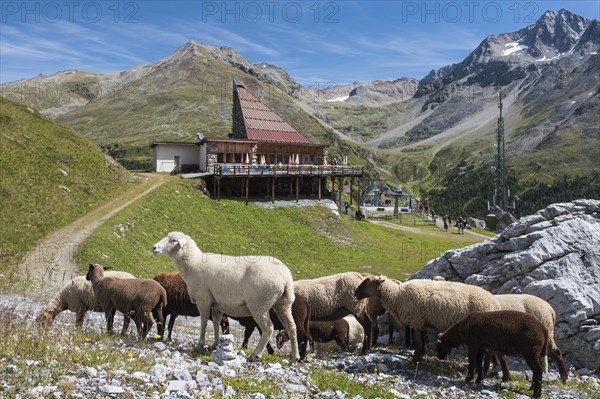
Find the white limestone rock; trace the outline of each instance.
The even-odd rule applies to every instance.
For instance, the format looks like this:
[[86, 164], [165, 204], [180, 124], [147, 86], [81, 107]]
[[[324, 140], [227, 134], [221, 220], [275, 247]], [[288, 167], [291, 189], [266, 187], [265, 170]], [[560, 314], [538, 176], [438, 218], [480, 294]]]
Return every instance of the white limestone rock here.
[[511, 224], [497, 236], [484, 242], [461, 249], [448, 251], [441, 256], [432, 260], [411, 278], [430, 278], [435, 275], [440, 275], [454, 281], [461, 281], [479, 286], [496, 294], [515, 293], [526, 293], [541, 297], [552, 305], [557, 315], [556, 333], [557, 343], [563, 352], [568, 363], [578, 367], [597, 368], [600, 360], [600, 200], [578, 200], [568, 203], [553, 204], [533, 215], [523, 217]]

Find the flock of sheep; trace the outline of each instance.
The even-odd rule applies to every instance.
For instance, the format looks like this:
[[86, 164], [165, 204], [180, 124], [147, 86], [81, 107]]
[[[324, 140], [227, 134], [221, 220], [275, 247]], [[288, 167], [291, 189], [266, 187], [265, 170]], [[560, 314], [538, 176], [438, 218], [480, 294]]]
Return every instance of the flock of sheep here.
[[176, 316], [200, 316], [201, 330], [196, 350], [206, 351], [205, 336], [208, 319], [219, 321], [221, 328], [214, 328], [214, 346], [218, 342], [221, 331], [228, 333], [228, 317], [237, 320], [245, 329], [243, 348], [256, 327], [261, 336], [250, 360], [258, 358], [265, 349], [273, 353], [269, 341], [275, 329], [279, 331], [276, 341], [279, 348], [290, 339], [292, 361], [302, 361], [313, 341], [322, 342], [335, 341], [341, 348], [348, 349], [356, 336], [351, 320], [359, 323], [363, 331], [362, 353], [366, 353], [377, 341], [377, 317], [387, 312], [398, 323], [414, 330], [414, 362], [420, 361], [427, 350], [426, 329], [431, 328], [440, 333], [436, 342], [438, 358], [443, 359], [453, 347], [463, 344], [468, 348], [468, 374], [465, 381], [471, 382], [476, 368], [479, 382], [484, 378], [491, 359], [497, 358], [502, 368], [504, 382], [510, 378], [505, 355], [522, 355], [533, 372], [532, 385], [533, 397], [540, 397], [542, 373], [548, 370], [547, 354], [556, 362], [563, 382], [568, 378], [561, 353], [554, 340], [555, 312], [546, 301], [531, 295], [493, 295], [482, 288], [457, 282], [426, 280], [396, 281], [383, 276], [365, 273], [349, 272], [313, 279], [293, 281], [291, 273], [284, 263], [274, 257], [244, 258], [202, 252], [192, 238], [180, 232], [172, 232], [153, 246], [154, 255], [170, 257], [178, 272], [157, 274], [153, 279], [138, 279], [128, 273], [107, 271], [100, 265], [90, 263], [87, 277], [77, 277], [65, 286], [37, 317], [38, 323], [49, 326], [60, 311], [70, 310], [76, 313], [76, 324], [81, 326], [86, 310], [105, 312], [108, 333], [112, 333], [114, 315], [117, 310], [124, 315], [123, 334], [131, 319], [135, 321], [139, 338], [145, 338], [155, 321], [160, 339], [164, 336], [166, 316], [170, 316], [167, 335], [170, 341]]

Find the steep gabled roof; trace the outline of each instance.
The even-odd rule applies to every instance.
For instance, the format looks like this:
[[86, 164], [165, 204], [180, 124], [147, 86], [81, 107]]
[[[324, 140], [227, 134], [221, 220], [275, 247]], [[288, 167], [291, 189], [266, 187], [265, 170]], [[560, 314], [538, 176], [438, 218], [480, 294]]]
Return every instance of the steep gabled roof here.
[[234, 82], [234, 89], [237, 93], [237, 97], [241, 108], [246, 136], [247, 139], [265, 142], [271, 142], [313, 144], [312, 142], [286, 122], [278, 115], [270, 109], [242, 85]]

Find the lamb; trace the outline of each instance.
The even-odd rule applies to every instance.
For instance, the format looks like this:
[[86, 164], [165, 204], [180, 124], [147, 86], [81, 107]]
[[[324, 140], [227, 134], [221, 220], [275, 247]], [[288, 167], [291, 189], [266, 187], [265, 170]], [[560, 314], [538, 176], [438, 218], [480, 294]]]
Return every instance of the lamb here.
[[[363, 343], [364, 337], [364, 330], [352, 314], [340, 319], [332, 322], [328, 321], [323, 322], [313, 321], [310, 322], [311, 339], [310, 344], [313, 351], [316, 346], [318, 353], [335, 350], [339, 347], [345, 350], [352, 349], [358, 345]], [[284, 331], [277, 336], [277, 345], [279, 349], [283, 344], [289, 340]], [[333, 331], [329, 332], [327, 330], [333, 328]], [[315, 338], [311, 337], [314, 332]]]
[[166, 292], [160, 284], [151, 279], [117, 279], [104, 276], [104, 270], [102, 266], [97, 264], [90, 264], [86, 278], [91, 282], [97, 302], [104, 311], [107, 322], [107, 333], [112, 334], [114, 315], [117, 310], [128, 316], [133, 318], [137, 328], [138, 337], [145, 338], [153, 322], [147, 313], [151, 312], [157, 324], [158, 334], [162, 337], [164, 333], [164, 324], [163, 309], [167, 302]]
[[[295, 295], [295, 299], [292, 305], [292, 314], [297, 330], [297, 338], [299, 350], [300, 361], [304, 360], [306, 356], [307, 346], [311, 339], [309, 329], [310, 311], [310, 307], [305, 298], [300, 295]], [[258, 328], [260, 334], [260, 329], [252, 317], [234, 318], [245, 328], [242, 348], [246, 348], [249, 340], [255, 328]], [[276, 340], [278, 349], [282, 348], [284, 341], [284, 335], [286, 340], [289, 340], [282, 323], [273, 310], [270, 310], [270, 317], [275, 330], [279, 330]], [[267, 349], [269, 354], [273, 354], [274, 350], [268, 342]]]
[[[224, 312], [233, 317], [252, 316], [262, 331], [258, 345], [249, 360], [255, 360], [262, 354], [273, 332], [273, 325], [269, 316], [269, 311], [272, 307], [291, 338], [292, 349], [291, 353], [292, 361], [299, 361], [299, 356], [296, 327], [291, 310], [295, 297], [292, 275], [287, 266], [279, 260], [268, 256], [247, 258], [205, 253], [200, 250], [192, 238], [181, 232], [171, 232], [153, 246], [153, 251], [156, 256], [169, 256], [188, 287], [191, 301], [197, 305], [201, 319], [200, 338], [196, 348], [204, 350], [206, 328], [211, 309], [213, 318], [219, 320]], [[213, 347], [217, 345], [219, 338], [219, 329], [215, 327]]]
[[[159, 283], [165, 290], [167, 294], [167, 303], [164, 308], [163, 315], [166, 323], [167, 316], [170, 316], [168, 326], [168, 340], [171, 341], [172, 337], [172, 332], [177, 316], [187, 316], [196, 317], [200, 316], [197, 306], [191, 302], [188, 292], [188, 288], [183, 279], [178, 272], [170, 272], [166, 273], [159, 273], [152, 278]], [[229, 334], [229, 324], [227, 316], [224, 314], [220, 322], [221, 330], [224, 334]]]
[[[481, 382], [484, 378], [482, 367], [484, 353], [486, 349], [502, 354], [522, 355], [533, 373], [532, 382], [533, 398], [541, 397], [541, 384], [543, 368], [542, 363], [542, 356], [546, 355], [549, 341], [548, 332], [543, 324], [535, 317], [527, 313], [510, 310], [500, 310], [487, 312], [472, 312], [438, 336], [437, 347], [437, 355], [439, 359], [444, 359], [452, 348], [460, 344], [465, 344], [468, 348], [468, 373], [466, 379], [467, 384], [472, 381], [475, 366], [478, 374], [477, 382]], [[550, 356], [554, 357], [559, 367], [562, 381], [566, 383], [567, 373], [563, 361], [550, 351]]]
[[367, 276], [355, 291], [356, 298], [361, 299], [371, 297], [379, 297], [383, 306], [394, 318], [398, 324], [414, 328], [414, 343], [415, 349], [412, 362], [418, 363], [426, 351], [426, 327], [435, 328], [438, 332], [444, 331], [469, 313], [475, 311], [492, 311], [501, 309], [491, 293], [481, 288], [471, 285], [456, 282], [423, 280], [410, 280], [401, 284], [384, 276]]
[[[66, 310], [69, 310], [76, 313], [76, 319], [75, 324], [79, 329], [83, 324], [84, 318], [87, 311], [93, 311], [98, 312], [102, 311], [95, 298], [91, 283], [86, 280], [85, 276], [77, 276], [64, 286], [37, 316], [36, 321], [40, 326], [47, 327], [51, 326], [58, 314]], [[106, 271], [105, 276], [115, 278], [136, 278], [129, 273], [120, 271]], [[129, 323], [129, 318], [125, 316], [123, 327], [122, 334], [126, 333]]]
[[372, 340], [376, 337], [377, 316], [382, 313], [383, 309], [378, 298], [366, 300], [358, 300], [354, 295], [354, 291], [369, 273], [347, 272], [314, 279], [300, 280], [294, 282], [295, 292], [305, 297], [311, 306], [311, 321], [330, 321], [339, 319], [350, 314], [356, 318], [363, 328], [364, 334], [362, 353], [366, 353], [370, 348]]
[[[563, 358], [561, 352], [554, 340], [554, 329], [556, 318], [555, 311], [549, 303], [539, 297], [527, 294], [501, 294], [503, 295], [493, 295], [502, 310], [511, 310], [523, 312], [533, 315], [544, 325], [548, 332], [548, 340], [549, 348], [561, 362]], [[487, 374], [491, 357], [491, 353], [487, 351], [484, 361], [484, 373]], [[507, 366], [503, 364], [503, 381], [509, 380], [510, 376]], [[543, 358], [544, 372], [548, 372], [548, 366], [547, 357]]]

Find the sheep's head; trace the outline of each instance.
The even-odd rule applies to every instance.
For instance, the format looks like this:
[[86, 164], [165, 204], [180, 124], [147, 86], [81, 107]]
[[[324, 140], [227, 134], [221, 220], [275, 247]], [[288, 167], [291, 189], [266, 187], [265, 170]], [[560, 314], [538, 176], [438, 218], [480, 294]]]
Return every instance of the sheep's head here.
[[178, 251], [182, 249], [187, 245], [189, 237], [183, 233], [179, 232], [170, 232], [168, 235], [154, 245], [152, 249], [154, 254], [158, 256], [169, 256], [174, 255]]
[[285, 330], [280, 330], [276, 336], [276, 345], [278, 349], [281, 349], [286, 342], [289, 341], [289, 337]]
[[91, 281], [95, 278], [100, 279], [104, 277], [104, 269], [101, 265], [97, 264], [94, 264], [90, 263], [89, 266], [88, 271], [86, 275], [86, 280]]
[[436, 341], [437, 357], [442, 360], [446, 358], [450, 351], [452, 350], [453, 346], [449, 341], [449, 340], [444, 338], [444, 333], [439, 333]]
[[356, 289], [354, 295], [359, 300], [379, 295], [379, 288], [385, 279], [381, 276], [376, 276], [375, 275], [366, 277], [360, 285]]

